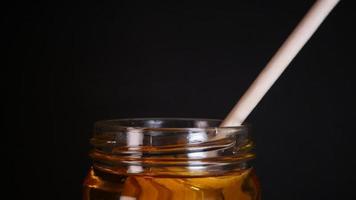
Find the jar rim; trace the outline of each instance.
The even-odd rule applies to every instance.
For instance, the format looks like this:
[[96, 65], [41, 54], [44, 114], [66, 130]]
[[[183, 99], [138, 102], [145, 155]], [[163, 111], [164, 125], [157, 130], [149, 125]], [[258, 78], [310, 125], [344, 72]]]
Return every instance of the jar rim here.
[[224, 127], [219, 127], [219, 125], [222, 121], [221, 119], [201, 118], [187, 118], [163, 117], [165, 118], [159, 117], [151, 117], [147, 118], [123, 118], [104, 120], [100, 120], [94, 123], [95, 129], [100, 129], [104, 128], [104, 129], [113, 131], [118, 130], [131, 130], [135, 129], [144, 130], [170, 131], [176, 131], [199, 130], [212, 130], [210, 129], [218, 130], [241, 129], [248, 129], [249, 125], [232, 126]]

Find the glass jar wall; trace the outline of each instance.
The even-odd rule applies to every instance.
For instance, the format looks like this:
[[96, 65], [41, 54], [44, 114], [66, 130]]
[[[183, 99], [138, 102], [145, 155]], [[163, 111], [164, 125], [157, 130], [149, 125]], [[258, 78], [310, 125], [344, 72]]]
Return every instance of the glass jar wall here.
[[217, 199], [232, 200], [257, 200], [261, 198], [257, 180], [249, 161], [253, 159], [254, 155], [251, 151], [253, 147], [246, 126], [219, 128], [220, 120], [194, 119], [155, 119], [127, 119], [100, 121], [95, 124], [94, 135], [91, 141], [94, 148], [90, 154], [93, 164], [84, 182], [83, 200], [152, 200], [156, 199], [189, 200]]

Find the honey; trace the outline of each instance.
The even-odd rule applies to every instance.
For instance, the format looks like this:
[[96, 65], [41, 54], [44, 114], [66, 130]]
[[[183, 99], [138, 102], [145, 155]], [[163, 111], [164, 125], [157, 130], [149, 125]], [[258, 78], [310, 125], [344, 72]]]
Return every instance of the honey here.
[[92, 169], [86, 179], [84, 189], [84, 200], [131, 200], [135, 199], [140, 200], [153, 200], [157, 199], [164, 200], [206, 200], [210, 199], [215, 200], [259, 200], [259, 190], [256, 178], [252, 170], [245, 170], [224, 175], [203, 177], [166, 177], [144, 176], [138, 176], [118, 175], [108, 174]]

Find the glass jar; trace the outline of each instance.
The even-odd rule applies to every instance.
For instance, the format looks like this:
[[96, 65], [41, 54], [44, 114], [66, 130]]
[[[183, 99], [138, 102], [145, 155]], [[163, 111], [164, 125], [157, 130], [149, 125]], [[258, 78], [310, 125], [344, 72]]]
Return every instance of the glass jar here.
[[189, 200], [217, 199], [232, 200], [260, 200], [260, 193], [257, 180], [249, 161], [253, 159], [255, 155], [251, 152], [253, 145], [249, 138], [246, 126], [219, 128], [220, 120], [200, 119], [158, 118], [147, 118], [145, 119], [125, 119], [101, 121], [95, 123], [94, 137], [90, 141], [94, 148], [90, 154], [93, 164], [84, 182], [84, 200], [152, 200], [156, 199]]

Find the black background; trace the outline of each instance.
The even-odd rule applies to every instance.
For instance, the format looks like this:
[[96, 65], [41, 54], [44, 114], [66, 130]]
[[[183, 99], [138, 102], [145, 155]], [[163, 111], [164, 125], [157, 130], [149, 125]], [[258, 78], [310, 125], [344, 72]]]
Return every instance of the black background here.
[[[15, 119], [17, 132], [4, 132], [6, 140], [4, 155], [7, 159], [5, 175], [9, 175], [8, 185], [14, 199], [81, 199], [81, 185], [90, 164], [87, 154], [90, 148], [89, 143], [93, 123], [97, 120], [130, 117], [186, 117], [223, 118], [233, 106], [314, 1], [255, 1], [218, 2], [168, 2], [98, 1], [66, 2], [62, 1], [34, 2], [15, 2], [3, 7], [3, 46], [7, 53], [6, 61], [8, 69], [14, 70], [16, 75], [12, 82], [2, 84], [10, 92], [10, 96], [17, 95], [10, 119]], [[356, 174], [355, 143], [355, 76], [353, 72], [355, 52], [355, 14], [350, 1], [343, 1], [334, 10], [249, 117], [246, 121], [252, 125], [258, 155], [255, 164], [261, 183], [264, 200], [289, 199], [355, 199]]]

